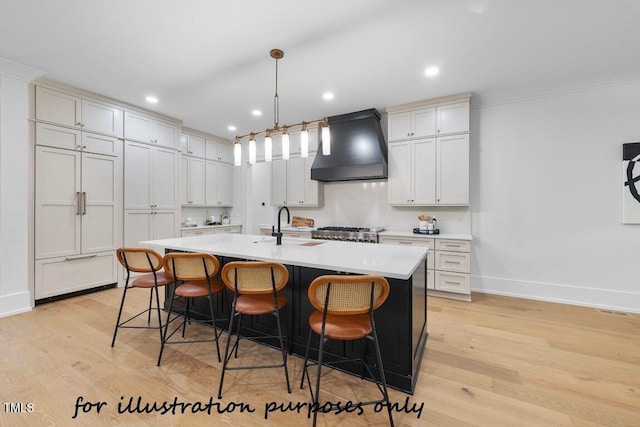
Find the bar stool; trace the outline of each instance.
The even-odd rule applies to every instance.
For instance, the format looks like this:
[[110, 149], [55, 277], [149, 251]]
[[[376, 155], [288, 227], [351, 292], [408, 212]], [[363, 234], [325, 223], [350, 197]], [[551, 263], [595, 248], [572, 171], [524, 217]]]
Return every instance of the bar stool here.
[[[224, 285], [215, 278], [220, 266], [218, 259], [213, 255], [205, 253], [170, 253], [165, 255], [163, 263], [166, 272], [173, 277], [173, 290], [169, 305], [168, 317], [165, 326], [157, 366], [160, 366], [164, 346], [168, 344], [177, 344], [215, 342], [219, 362], [221, 362], [221, 356], [219, 346], [219, 338], [222, 332], [217, 330], [212, 296], [221, 293], [224, 289]], [[201, 339], [185, 340], [185, 332], [187, 323], [195, 322], [209, 325], [208, 321], [201, 321], [197, 319], [192, 319], [191, 306], [191, 300], [198, 297], [207, 297], [210, 311], [210, 321], [213, 328], [214, 337], [210, 339]], [[183, 297], [186, 301], [186, 307], [183, 314], [183, 321], [169, 334], [169, 324], [180, 317], [178, 313], [172, 320], [171, 317], [174, 300]], [[180, 329], [182, 329], [182, 340], [170, 341], [171, 337]]]
[[[120, 328], [145, 329], [158, 329], [162, 341], [162, 323], [158, 288], [163, 287], [172, 282], [173, 279], [162, 270], [162, 256], [153, 250], [146, 248], [119, 248], [116, 252], [117, 258], [120, 263], [126, 270], [126, 279], [121, 302], [112, 340], [111, 347], [114, 347], [118, 330]], [[126, 320], [121, 322], [121, 318], [127, 293], [129, 288], [150, 289], [149, 304], [148, 308], [142, 311]], [[153, 310], [152, 305], [154, 290], [156, 298], [156, 307], [158, 318], [158, 326], [151, 326], [151, 313]], [[147, 326], [127, 325], [131, 321], [148, 312]], [[148, 273], [139, 276], [131, 280], [131, 272], [136, 273]]]
[[[319, 397], [322, 366], [347, 362], [360, 361], [363, 366], [363, 379], [366, 370], [374, 381], [382, 395], [382, 399], [360, 403], [364, 405], [386, 403], [391, 426], [394, 426], [378, 340], [373, 316], [373, 312], [383, 304], [389, 293], [389, 283], [384, 277], [368, 275], [325, 275], [313, 280], [308, 289], [308, 297], [312, 305], [316, 310], [309, 318], [310, 327], [300, 387], [302, 389], [306, 377], [314, 407], [319, 408]], [[323, 361], [323, 346], [328, 339], [350, 341], [364, 338], [373, 341], [380, 378], [378, 382], [365, 360], [366, 348], [366, 340], [361, 358], [328, 362]], [[317, 363], [309, 363], [309, 351], [312, 332], [320, 336]], [[315, 394], [312, 390], [308, 367], [318, 365]], [[314, 411], [313, 423], [315, 427], [317, 419], [317, 411]], [[342, 407], [336, 404], [336, 410]]]
[[[288, 392], [291, 393], [287, 365], [287, 354], [284, 335], [279, 312], [287, 305], [287, 297], [279, 292], [287, 285], [289, 274], [285, 265], [273, 262], [248, 262], [230, 262], [223, 267], [221, 276], [224, 283], [234, 294], [228, 332], [228, 336], [218, 394], [218, 398], [221, 399], [224, 377], [227, 370], [274, 368], [284, 367], [285, 378]], [[239, 332], [242, 315], [249, 315], [253, 316], [270, 314], [275, 316], [278, 332], [278, 336], [266, 335], [251, 337], [255, 339], [272, 338], [279, 337], [282, 356], [282, 364], [233, 367], [227, 366], [233, 353], [237, 357], [240, 338]], [[234, 322], [236, 322], [236, 340], [230, 352], [230, 344]]]

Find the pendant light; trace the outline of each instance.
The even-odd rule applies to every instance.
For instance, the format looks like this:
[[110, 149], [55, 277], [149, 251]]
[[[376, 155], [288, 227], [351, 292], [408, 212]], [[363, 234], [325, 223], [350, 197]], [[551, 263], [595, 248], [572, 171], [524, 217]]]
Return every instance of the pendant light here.
[[241, 139], [249, 137], [249, 163], [252, 164], [256, 162], [256, 142], [255, 137], [260, 134], [265, 133], [264, 146], [265, 161], [269, 162], [272, 161], [273, 134], [281, 133], [282, 155], [282, 159], [287, 160], [290, 158], [290, 140], [289, 129], [301, 127], [300, 138], [300, 143], [301, 157], [308, 157], [309, 149], [309, 134], [307, 126], [317, 124], [321, 125], [322, 144], [323, 148], [322, 151], [323, 155], [330, 155], [330, 133], [327, 118], [310, 121], [304, 121], [300, 123], [280, 127], [279, 120], [278, 70], [278, 61], [283, 58], [284, 52], [279, 49], [272, 49], [270, 52], [270, 57], [276, 60], [275, 73], [275, 92], [273, 101], [274, 109], [274, 124], [273, 128], [258, 132], [251, 132], [248, 134], [240, 136], [236, 136], [234, 147], [234, 165], [241, 166]]

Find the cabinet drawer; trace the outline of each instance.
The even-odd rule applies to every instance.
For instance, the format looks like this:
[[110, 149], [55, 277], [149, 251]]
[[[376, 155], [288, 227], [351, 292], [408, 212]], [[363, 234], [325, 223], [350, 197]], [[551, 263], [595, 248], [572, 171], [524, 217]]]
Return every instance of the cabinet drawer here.
[[283, 232], [283, 237], [300, 238], [307, 239], [311, 239], [311, 233], [309, 232], [300, 232], [287, 231]]
[[446, 272], [435, 270], [435, 288], [436, 290], [466, 294], [470, 294], [470, 275], [468, 274]]
[[232, 233], [241, 233], [241, 227], [239, 224], [238, 226], [234, 226], [226, 227], [216, 228], [214, 232], [215, 234]]
[[429, 249], [427, 256], [427, 268], [433, 271], [435, 258], [434, 253], [434, 239], [430, 238], [406, 238], [394, 237], [380, 236], [380, 244], [389, 244], [398, 245], [413, 246], [428, 247]]
[[445, 251], [466, 252], [470, 252], [470, 241], [464, 240], [437, 239], [436, 240], [436, 244], [435, 249]]
[[449, 271], [465, 273], [470, 273], [470, 253], [455, 252], [435, 251], [435, 269]]
[[213, 234], [213, 230], [211, 229], [196, 229], [192, 230], [182, 230], [181, 232], [181, 236], [183, 237], [196, 236], [202, 235]]
[[36, 260], [35, 265], [35, 298], [40, 299], [105, 285], [117, 282], [117, 262], [115, 252], [86, 255]]
[[430, 269], [428, 269], [427, 272], [427, 289], [435, 289], [435, 275], [434, 270]]

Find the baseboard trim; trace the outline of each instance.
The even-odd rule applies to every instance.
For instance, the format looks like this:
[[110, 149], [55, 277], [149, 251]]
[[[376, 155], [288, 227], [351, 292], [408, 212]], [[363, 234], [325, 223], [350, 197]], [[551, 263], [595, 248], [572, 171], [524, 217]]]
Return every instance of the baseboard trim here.
[[640, 313], [640, 293], [601, 289], [561, 284], [529, 281], [472, 275], [471, 280], [472, 292], [491, 294], [529, 299], [574, 305], [633, 313]]
[[30, 292], [25, 291], [23, 292], [0, 296], [0, 305], [1, 309], [0, 314], [0, 318], [27, 312], [32, 310]]

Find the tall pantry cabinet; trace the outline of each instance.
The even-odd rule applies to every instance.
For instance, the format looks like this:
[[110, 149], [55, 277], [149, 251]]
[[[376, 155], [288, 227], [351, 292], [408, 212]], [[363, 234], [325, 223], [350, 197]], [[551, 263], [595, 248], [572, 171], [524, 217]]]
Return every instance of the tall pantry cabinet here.
[[34, 217], [35, 256], [34, 289], [35, 300], [40, 300], [59, 295], [114, 283], [118, 280], [115, 252], [121, 240], [122, 184], [122, 142], [123, 110], [113, 105], [40, 86], [35, 86], [35, 123], [34, 128], [35, 156]]

